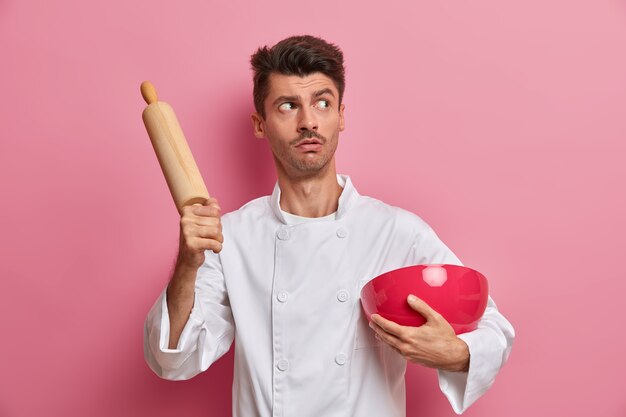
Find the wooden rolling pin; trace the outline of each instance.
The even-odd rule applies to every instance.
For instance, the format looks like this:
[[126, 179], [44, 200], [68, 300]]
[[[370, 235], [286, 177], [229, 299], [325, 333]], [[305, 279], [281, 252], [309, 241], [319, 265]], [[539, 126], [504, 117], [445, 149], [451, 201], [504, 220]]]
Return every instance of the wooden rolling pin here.
[[210, 197], [203, 180], [172, 107], [165, 102], [159, 101], [154, 86], [148, 81], [144, 81], [140, 87], [142, 96], [148, 105], [142, 113], [143, 120], [165, 178], [179, 214], [181, 214], [184, 206], [198, 203], [202, 204]]

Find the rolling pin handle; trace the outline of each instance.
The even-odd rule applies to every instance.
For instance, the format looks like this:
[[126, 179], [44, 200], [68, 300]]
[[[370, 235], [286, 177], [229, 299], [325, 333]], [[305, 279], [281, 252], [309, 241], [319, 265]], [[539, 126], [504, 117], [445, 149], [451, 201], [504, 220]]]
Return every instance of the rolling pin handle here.
[[157, 102], [158, 98], [156, 90], [152, 83], [149, 82], [149, 81], [145, 81], [141, 84], [140, 88], [142, 96], [148, 105]]

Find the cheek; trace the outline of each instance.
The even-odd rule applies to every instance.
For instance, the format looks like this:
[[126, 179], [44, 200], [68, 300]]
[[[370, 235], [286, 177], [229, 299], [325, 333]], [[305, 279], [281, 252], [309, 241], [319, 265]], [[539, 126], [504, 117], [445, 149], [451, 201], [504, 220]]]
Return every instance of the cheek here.
[[274, 137], [279, 138], [286, 136], [289, 130], [290, 124], [288, 120], [275, 120], [271, 119], [273, 120], [268, 120], [268, 123], [266, 125], [266, 130], [268, 134]]
[[333, 113], [331, 114], [330, 114], [326, 117], [325, 122], [327, 126], [332, 126], [333, 130], [341, 130], [342, 121], [338, 114], [337, 113]]
[[329, 126], [326, 132], [326, 136], [329, 138], [336, 138], [341, 131], [343, 130], [341, 122], [337, 118], [333, 118], [333, 120], [328, 122], [327, 126]]

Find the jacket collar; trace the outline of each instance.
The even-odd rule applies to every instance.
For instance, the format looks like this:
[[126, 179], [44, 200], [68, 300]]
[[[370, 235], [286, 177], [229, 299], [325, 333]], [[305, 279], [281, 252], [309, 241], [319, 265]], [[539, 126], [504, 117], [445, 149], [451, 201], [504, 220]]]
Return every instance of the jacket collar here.
[[[341, 219], [350, 209], [358, 198], [359, 194], [353, 185], [349, 176], [341, 174], [337, 174], [337, 180], [339, 185], [343, 187], [343, 190], [339, 198], [336, 219]], [[272, 194], [270, 197], [270, 205], [275, 215], [282, 224], [288, 224], [282, 213], [279, 206], [281, 191], [277, 181]]]

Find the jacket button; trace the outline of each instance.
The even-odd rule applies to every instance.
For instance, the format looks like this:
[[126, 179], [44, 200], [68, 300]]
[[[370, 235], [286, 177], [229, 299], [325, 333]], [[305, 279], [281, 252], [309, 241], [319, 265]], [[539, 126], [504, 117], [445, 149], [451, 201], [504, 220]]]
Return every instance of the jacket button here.
[[349, 293], [345, 290], [343, 289], [337, 292], [337, 298], [340, 302], [344, 302], [348, 300], [349, 296]]
[[276, 367], [281, 371], [285, 371], [289, 368], [289, 364], [288, 360], [284, 359], [282, 359], [278, 361]]
[[347, 235], [347, 230], [345, 228], [341, 227], [342, 228], [337, 229], [336, 233], [339, 238], [345, 238]]
[[277, 298], [279, 302], [283, 303], [287, 301], [289, 297], [289, 294], [285, 291], [281, 291], [277, 294]]
[[347, 362], [347, 358], [345, 354], [341, 353], [335, 357], [335, 361], [338, 365], [342, 366]]
[[278, 233], [278, 238], [281, 240], [287, 240], [290, 238], [290, 234], [288, 230], [286, 229], [281, 229]]

